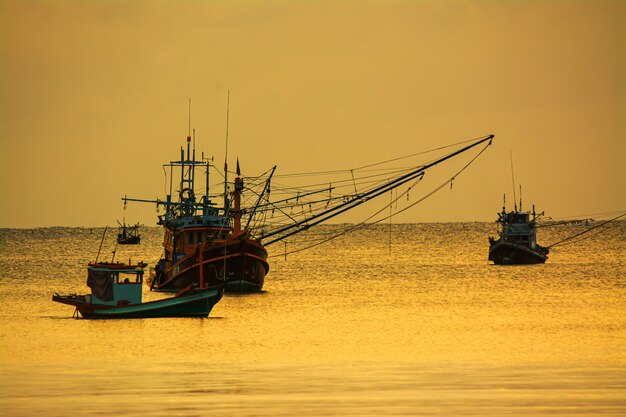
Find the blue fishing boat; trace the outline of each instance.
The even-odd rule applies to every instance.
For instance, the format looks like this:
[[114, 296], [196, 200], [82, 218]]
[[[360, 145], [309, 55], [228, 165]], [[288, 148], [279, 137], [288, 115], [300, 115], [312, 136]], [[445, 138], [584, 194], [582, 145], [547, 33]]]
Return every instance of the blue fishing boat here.
[[91, 290], [91, 294], [81, 295], [74, 294], [68, 295], [53, 294], [52, 301], [75, 306], [75, 315], [88, 319], [148, 318], [165, 317], [207, 317], [215, 304], [222, 298], [223, 286], [207, 287], [192, 285], [185, 288], [172, 297], [142, 303], [142, 289], [144, 269], [147, 265], [143, 263], [133, 264], [100, 262], [88, 264], [87, 284]]

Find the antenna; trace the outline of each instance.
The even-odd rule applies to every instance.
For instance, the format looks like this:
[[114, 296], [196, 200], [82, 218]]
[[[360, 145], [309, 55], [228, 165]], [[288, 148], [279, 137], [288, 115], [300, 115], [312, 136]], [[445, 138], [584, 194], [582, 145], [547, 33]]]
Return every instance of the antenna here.
[[522, 206], [522, 188], [521, 183], [519, 187], [520, 195], [520, 201], [519, 208], [520, 206], [520, 211], [523, 211]]
[[517, 201], [515, 187], [514, 173], [513, 166], [512, 151], [510, 151], [511, 172], [512, 176], [513, 189], [514, 197], [514, 210], [517, 211]]
[[229, 123], [229, 104], [230, 90], [228, 90], [227, 97], [227, 103], [226, 126], [225, 150], [224, 173], [224, 207], [225, 215], [228, 210], [229, 206], [228, 197], [228, 169], [227, 165], [228, 155], [228, 145]]
[[189, 102], [188, 119], [188, 137], [191, 137], [191, 98], [189, 98]]

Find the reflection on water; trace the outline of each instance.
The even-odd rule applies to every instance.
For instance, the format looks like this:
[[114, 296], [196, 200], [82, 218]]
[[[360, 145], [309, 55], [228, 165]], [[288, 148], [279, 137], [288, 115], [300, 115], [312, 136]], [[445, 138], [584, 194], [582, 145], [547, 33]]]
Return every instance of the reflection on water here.
[[[73, 320], [71, 307], [49, 301], [53, 292], [85, 292], [85, 264], [95, 256], [103, 230], [73, 229], [0, 230], [0, 301], [2, 364], [0, 375], [0, 414], [5, 415], [69, 415], [121, 415], [234, 415], [238, 416], [327, 415], [623, 415], [626, 411], [626, 278], [624, 260], [624, 223], [577, 244], [553, 251], [546, 265], [499, 267], [487, 263], [488, 235], [495, 232], [494, 224], [451, 224], [393, 225], [390, 246], [388, 226], [377, 226], [348, 235], [312, 249], [283, 257], [283, 245], [270, 246], [271, 268], [263, 294], [227, 296], [214, 308], [209, 319]], [[159, 229], [145, 231], [140, 246], [118, 247], [116, 257], [155, 263], [161, 253]], [[542, 232], [539, 240], [546, 245], [572, 233], [571, 227]], [[342, 226], [323, 226], [318, 234], [336, 232]], [[145, 290], [144, 299], [163, 297]], [[110, 258], [113, 244], [101, 253]]]

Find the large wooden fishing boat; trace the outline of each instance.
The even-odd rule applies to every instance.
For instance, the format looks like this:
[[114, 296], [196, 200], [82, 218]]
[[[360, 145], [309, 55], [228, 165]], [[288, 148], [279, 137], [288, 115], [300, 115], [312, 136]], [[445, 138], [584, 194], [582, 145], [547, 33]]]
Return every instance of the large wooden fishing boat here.
[[[164, 232], [163, 244], [164, 254], [150, 274], [149, 281], [152, 290], [175, 292], [200, 281], [206, 282], [209, 286], [223, 284], [226, 291], [235, 292], [260, 291], [263, 286], [265, 276], [268, 272], [267, 252], [263, 245], [250, 234], [248, 230], [241, 225], [241, 192], [244, 185], [238, 166], [233, 191], [229, 193], [226, 175], [224, 191], [224, 206], [219, 208], [211, 201], [209, 194], [209, 172], [210, 164], [207, 158], [196, 159], [195, 147], [191, 148], [191, 136], [188, 136], [186, 153], [181, 147], [181, 158], [163, 166], [170, 169], [170, 191], [165, 200], [143, 200], [124, 197], [124, 202], [135, 201], [155, 203], [159, 206], [165, 206], [165, 214], [158, 217], [158, 224], [163, 226]], [[195, 174], [197, 168], [203, 168], [205, 175], [205, 194], [199, 199], [195, 198]], [[176, 202], [172, 197], [173, 185], [172, 178], [174, 169], [181, 170]]]
[[[148, 278], [152, 290], [176, 292], [194, 283], [204, 282], [210, 285], [223, 284], [226, 292], [247, 292], [260, 291], [270, 269], [266, 247], [317, 225], [401, 186], [410, 188], [421, 181], [427, 169], [480, 145], [484, 146], [479, 155], [492, 143], [493, 135], [458, 143], [460, 148], [425, 164], [389, 168], [387, 177], [378, 170], [375, 176], [365, 168], [361, 179], [357, 178], [356, 170], [349, 170], [350, 180], [332, 184], [327, 187], [316, 184], [303, 188], [278, 186], [272, 191], [280, 197], [270, 202], [270, 185], [276, 166], [257, 177], [242, 177], [238, 162], [234, 183], [228, 183], [227, 157], [225, 158], [223, 192], [210, 193], [209, 171], [216, 168], [204, 154], [197, 160], [194, 139], [192, 145], [191, 128], [185, 149], [181, 147], [179, 160], [164, 165], [164, 170], [169, 179], [169, 191], [165, 199], [147, 200], [123, 197], [124, 204], [131, 202], [149, 202], [165, 208], [165, 213], [158, 216], [158, 224], [163, 227], [163, 254]], [[197, 198], [195, 184], [197, 170], [205, 177], [203, 195]], [[224, 203], [218, 206], [213, 199], [221, 199]], [[180, 180], [173, 181], [175, 171]], [[342, 186], [346, 191], [338, 192]], [[455, 175], [467, 168], [468, 164]]]
[[536, 213], [533, 205], [532, 212], [526, 212], [522, 210], [522, 203], [520, 197], [520, 208], [518, 212], [517, 206], [510, 212], [506, 212], [506, 205], [503, 205], [502, 212], [498, 213], [498, 218], [496, 222], [501, 224], [501, 229], [498, 238], [489, 237], [490, 246], [488, 259], [498, 265], [532, 264], [545, 263], [549, 252], [549, 248], [539, 245], [536, 240], [536, 220], [544, 213]]

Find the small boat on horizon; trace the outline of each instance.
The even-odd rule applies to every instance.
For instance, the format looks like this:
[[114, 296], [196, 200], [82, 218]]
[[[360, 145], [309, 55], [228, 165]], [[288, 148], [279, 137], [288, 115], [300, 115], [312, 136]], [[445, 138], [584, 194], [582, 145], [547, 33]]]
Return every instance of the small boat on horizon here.
[[118, 227], [117, 243], [122, 245], [131, 244], [139, 244], [141, 240], [141, 237], [139, 233], [139, 222], [135, 225], [131, 226], [126, 224], [124, 219], [123, 224], [118, 221], [119, 229]]
[[203, 287], [189, 286], [172, 297], [142, 303], [142, 290], [144, 269], [147, 265], [141, 262], [134, 264], [130, 263], [96, 262], [88, 264], [88, 275], [87, 284], [91, 289], [91, 294], [79, 295], [75, 294], [67, 295], [53, 294], [52, 301], [74, 306], [76, 310], [73, 316], [88, 319], [156, 318], [163, 317], [207, 317], [215, 304], [222, 298], [223, 286], [201, 288]]

